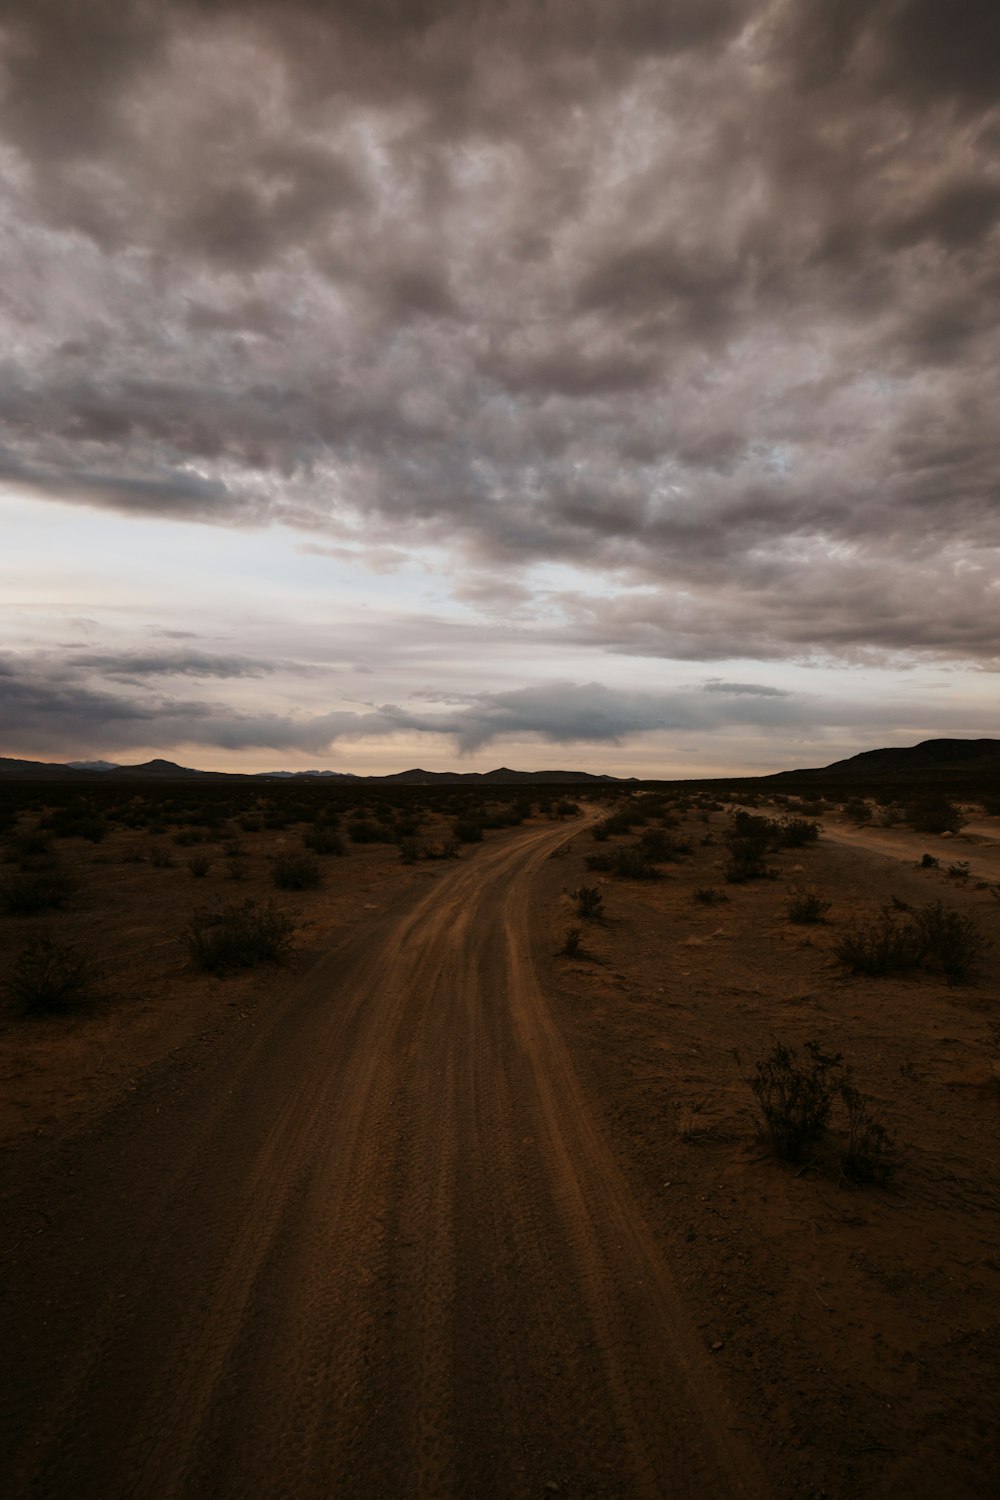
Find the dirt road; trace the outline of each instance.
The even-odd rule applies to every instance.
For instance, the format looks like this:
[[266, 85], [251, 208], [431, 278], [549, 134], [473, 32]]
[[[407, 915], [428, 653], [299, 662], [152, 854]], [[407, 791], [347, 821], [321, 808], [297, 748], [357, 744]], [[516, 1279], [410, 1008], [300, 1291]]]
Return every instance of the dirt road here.
[[381, 914], [213, 1050], [193, 1049], [147, 1079], [91, 1134], [68, 1143], [9, 1190], [5, 1212], [1, 1493], [13, 1497], [287, 1500], [546, 1496], [762, 1496], [766, 1489], [701, 1338], [693, 1333], [677, 1290], [607, 1144], [548, 1012], [532, 966], [532, 875], [573, 828], [548, 825], [506, 835], [432, 877], [407, 911]]

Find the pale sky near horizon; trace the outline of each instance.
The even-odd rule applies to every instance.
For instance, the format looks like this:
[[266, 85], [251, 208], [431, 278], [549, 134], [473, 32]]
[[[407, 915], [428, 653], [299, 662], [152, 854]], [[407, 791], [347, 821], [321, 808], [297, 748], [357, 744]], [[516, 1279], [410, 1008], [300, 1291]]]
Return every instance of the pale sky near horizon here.
[[557, 767], [663, 777], [765, 772], [937, 736], [998, 736], [999, 626], [1000, 7], [971, 0], [828, 0], [815, 9], [787, 0], [289, 0], [23, 1], [0, 12], [0, 538], [0, 754], [40, 759], [172, 760], [223, 770]]

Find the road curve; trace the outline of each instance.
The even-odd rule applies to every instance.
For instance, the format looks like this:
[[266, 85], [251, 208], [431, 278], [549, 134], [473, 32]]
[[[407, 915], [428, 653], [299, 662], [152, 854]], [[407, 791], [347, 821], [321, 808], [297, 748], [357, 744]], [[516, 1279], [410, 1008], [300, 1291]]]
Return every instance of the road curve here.
[[440, 873], [406, 911], [383, 915], [299, 979], [256, 1027], [242, 1030], [214, 1055], [175, 1062], [148, 1081], [93, 1134], [64, 1146], [34, 1179], [8, 1192], [9, 1247], [3, 1263], [0, 1494], [16, 1500], [355, 1500], [510, 1500], [547, 1495], [696, 1498], [765, 1495], [766, 1487], [642, 1214], [602, 1136], [530, 964], [533, 872], [574, 829], [559, 824], [505, 835]]

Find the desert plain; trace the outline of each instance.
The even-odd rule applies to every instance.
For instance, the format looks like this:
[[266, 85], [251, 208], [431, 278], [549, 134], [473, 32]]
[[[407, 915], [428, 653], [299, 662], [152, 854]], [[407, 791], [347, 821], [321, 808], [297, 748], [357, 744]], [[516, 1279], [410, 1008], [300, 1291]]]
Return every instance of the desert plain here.
[[[64, 886], [53, 905], [0, 915], [0, 979], [7, 987], [0, 1039], [4, 1384], [0, 1484], [6, 1496], [489, 1497], [567, 1496], [986, 1497], [1000, 1488], [1000, 1152], [1000, 817], [968, 802], [958, 833], [921, 834], [873, 806], [704, 786], [302, 792], [259, 786], [237, 794], [135, 786], [97, 806], [49, 787], [19, 793], [7, 816], [4, 890], [56, 870]], [[775, 1151], [751, 1083], [778, 1046], [805, 1068], [812, 1046], [881, 1130], [867, 1174], [849, 1156], [848, 1094], [834, 1088], [827, 1125], [789, 1161]], [[852, 971], [843, 942], [882, 921], [903, 927], [937, 904], [979, 938], [967, 974], [918, 961], [879, 976]], [[224, 912], [237, 907], [286, 919], [280, 961], [205, 963], [205, 946]], [[80, 993], [33, 1014], [17, 978], [41, 938], [86, 960]], [[816, 831], [770, 849], [756, 877], [732, 879], [732, 833], [740, 814]], [[631, 872], [616, 850], [650, 852]], [[281, 866], [313, 872], [281, 884]]]

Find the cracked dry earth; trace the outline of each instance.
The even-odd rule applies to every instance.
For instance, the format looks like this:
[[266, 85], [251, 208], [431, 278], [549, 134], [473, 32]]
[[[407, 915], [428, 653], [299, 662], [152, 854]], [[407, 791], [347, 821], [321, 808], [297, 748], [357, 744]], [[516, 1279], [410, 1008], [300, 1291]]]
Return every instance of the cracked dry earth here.
[[235, 1497], [239, 1500], [571, 1496], [756, 1497], [776, 1492], [724, 1367], [708, 1346], [645, 1202], [642, 1174], [630, 1172], [593, 1092], [594, 1071], [578, 1067], [531, 958], [550, 949], [546, 898], [565, 867], [555, 855], [583, 824], [511, 831], [400, 894], [392, 908], [366, 918], [300, 975], [278, 979], [244, 1024], [224, 1024], [138, 1075], [133, 1088], [85, 1127], [12, 1160], [4, 1203], [0, 1492], [10, 1500]]

